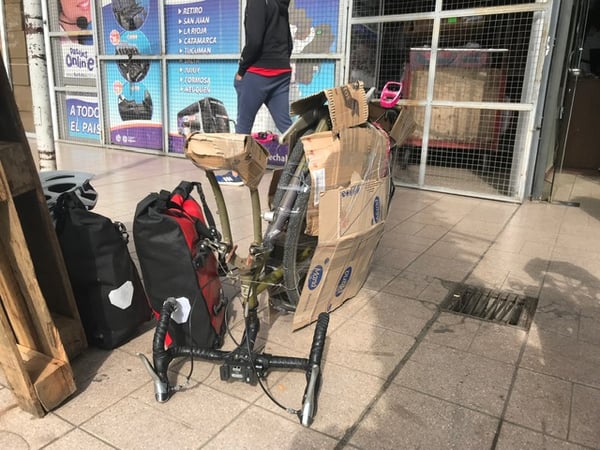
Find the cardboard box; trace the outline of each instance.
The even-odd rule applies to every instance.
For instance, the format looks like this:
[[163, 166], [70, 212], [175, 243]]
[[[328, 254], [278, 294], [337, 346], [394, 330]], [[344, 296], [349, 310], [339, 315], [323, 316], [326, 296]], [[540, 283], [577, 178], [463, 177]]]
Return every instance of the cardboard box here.
[[192, 133], [185, 142], [185, 155], [199, 167], [205, 170], [232, 170], [237, 171], [245, 184], [252, 188], [258, 187], [266, 168], [268, 153], [266, 149], [253, 139], [250, 135], [230, 133]]
[[355, 82], [346, 85], [325, 90], [311, 96], [298, 100], [291, 105], [291, 113], [297, 115], [301, 115], [305, 112], [312, 110], [326, 103], [327, 104], [332, 124], [331, 130], [335, 135], [342, 129], [359, 125], [365, 123], [368, 118], [368, 107], [366, 99], [366, 94], [362, 82]]
[[367, 232], [362, 234], [346, 236], [338, 241], [323, 245], [319, 244], [312, 259], [311, 264], [293, 320], [293, 329], [297, 330], [315, 321], [320, 313], [326, 311], [332, 311], [357, 294], [362, 287], [368, 276], [373, 256], [384, 230], [384, 223], [381, 222]]
[[361, 126], [341, 130], [338, 136], [330, 132], [316, 133], [303, 138], [304, 149], [311, 174], [311, 190], [312, 200], [308, 205], [306, 234], [314, 236], [319, 235], [319, 220], [318, 207], [321, 195], [328, 190], [346, 187], [352, 183], [368, 180], [376, 180], [387, 176], [389, 171], [388, 138], [384, 132], [374, 127]]
[[379, 180], [360, 181], [345, 188], [340, 188], [327, 191], [321, 195], [319, 206], [323, 219], [319, 221], [319, 244], [335, 242], [347, 236], [361, 234], [366, 232], [386, 219], [390, 184], [389, 176]]
[[393, 108], [385, 108], [381, 106], [378, 100], [369, 102], [369, 121], [376, 123], [392, 138], [395, 144], [401, 146], [414, 132], [416, 125], [412, 108], [404, 106], [396, 106]]
[[390, 137], [394, 140], [395, 144], [399, 146], [403, 145], [406, 140], [414, 133], [417, 127], [417, 124], [415, 120], [413, 108], [403, 107], [400, 111], [398, 117], [389, 133]]
[[309, 135], [302, 138], [305, 154], [311, 174], [312, 189], [316, 200], [321, 192], [330, 189], [347, 186], [352, 182], [371, 179], [377, 179], [387, 175], [389, 143], [387, 135], [382, 131], [370, 125], [343, 129], [337, 135], [328, 131]]

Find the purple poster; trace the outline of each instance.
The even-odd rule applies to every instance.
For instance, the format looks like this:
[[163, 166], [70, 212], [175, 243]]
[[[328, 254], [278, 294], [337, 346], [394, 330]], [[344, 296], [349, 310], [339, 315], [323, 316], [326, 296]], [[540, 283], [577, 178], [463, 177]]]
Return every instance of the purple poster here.
[[139, 60], [131, 61], [117, 61], [105, 63], [103, 72], [106, 85], [106, 91], [105, 104], [108, 110], [110, 133], [110, 143], [115, 145], [159, 150], [163, 148], [162, 108], [160, 63], [157, 61]]
[[100, 116], [97, 97], [78, 95], [66, 95], [67, 137], [88, 139], [96, 141], [100, 139]]
[[102, 0], [102, 54], [111, 55], [155, 55], [160, 54], [160, 38], [157, 0]]

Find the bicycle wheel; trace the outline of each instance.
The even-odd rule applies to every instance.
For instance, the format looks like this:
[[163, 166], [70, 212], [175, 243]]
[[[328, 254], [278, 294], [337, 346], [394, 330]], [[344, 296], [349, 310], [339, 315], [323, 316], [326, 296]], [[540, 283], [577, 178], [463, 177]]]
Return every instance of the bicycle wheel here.
[[[277, 210], [285, 200], [284, 196], [291, 186], [295, 191], [296, 197], [291, 208], [284, 232], [274, 240], [274, 250], [271, 255], [278, 258], [283, 268], [283, 279], [282, 286], [274, 286], [269, 289], [269, 295], [273, 306], [278, 309], [290, 312], [294, 311], [299, 300], [302, 287], [317, 241], [316, 237], [308, 236], [303, 232], [306, 226], [306, 213], [310, 196], [310, 176], [304, 156], [304, 146], [299, 138], [288, 157], [288, 161], [279, 181], [277, 191], [274, 197], [274, 209]], [[302, 135], [313, 133], [314, 129], [307, 129]], [[275, 262], [272, 257], [269, 266], [273, 267]]]
[[310, 236], [304, 233], [306, 226], [306, 214], [311, 193], [309, 188], [310, 186], [310, 175], [306, 169], [306, 176], [305, 183], [309, 189], [299, 194], [294, 205], [294, 212], [290, 217], [288, 224], [283, 252], [284, 280], [285, 293], [290, 307], [295, 309], [300, 299], [302, 290], [318, 240], [316, 236]]
[[[276, 191], [273, 198], [273, 209], [276, 210], [280, 207], [284, 195], [291, 184], [299, 164], [304, 161], [304, 148], [299, 137], [297, 141], [293, 146], [291, 151], [288, 156], [288, 159], [282, 171], [280, 178], [278, 182]], [[314, 132], [314, 129], [307, 129], [302, 134], [302, 136], [310, 134]]]

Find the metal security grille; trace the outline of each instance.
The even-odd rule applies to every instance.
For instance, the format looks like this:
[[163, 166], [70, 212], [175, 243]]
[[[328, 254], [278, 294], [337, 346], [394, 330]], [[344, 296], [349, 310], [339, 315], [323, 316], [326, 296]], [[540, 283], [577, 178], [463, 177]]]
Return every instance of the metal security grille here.
[[516, 294], [460, 284], [448, 297], [440, 307], [445, 310], [478, 318], [501, 324], [517, 326], [526, 330], [530, 327], [537, 305], [537, 299]]
[[354, 0], [350, 27], [349, 80], [363, 80], [366, 84], [382, 89], [387, 81], [403, 81], [403, 97], [399, 104], [409, 112], [416, 125], [414, 133], [394, 148], [393, 180], [396, 184], [503, 200], [522, 201], [532, 139], [532, 132], [549, 21], [551, 1], [541, 2], [517, 0], [449, 0], [401, 2]]

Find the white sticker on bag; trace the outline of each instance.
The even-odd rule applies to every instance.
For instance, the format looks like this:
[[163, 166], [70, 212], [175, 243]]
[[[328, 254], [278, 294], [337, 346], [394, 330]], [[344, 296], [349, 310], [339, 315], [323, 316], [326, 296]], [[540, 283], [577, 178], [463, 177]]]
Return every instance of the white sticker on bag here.
[[189, 299], [185, 297], [180, 297], [176, 299], [177, 304], [177, 308], [176, 308], [171, 315], [171, 319], [177, 323], [177, 324], [181, 324], [187, 322], [189, 316], [191, 311], [191, 305]]
[[120, 286], [120, 287], [109, 292], [108, 297], [110, 303], [116, 307], [124, 310], [131, 306], [133, 297], [133, 293], [134, 289], [131, 281], [127, 281]]

